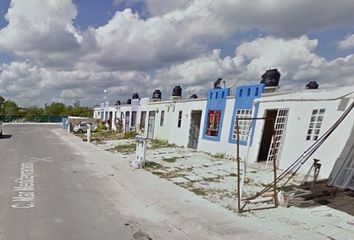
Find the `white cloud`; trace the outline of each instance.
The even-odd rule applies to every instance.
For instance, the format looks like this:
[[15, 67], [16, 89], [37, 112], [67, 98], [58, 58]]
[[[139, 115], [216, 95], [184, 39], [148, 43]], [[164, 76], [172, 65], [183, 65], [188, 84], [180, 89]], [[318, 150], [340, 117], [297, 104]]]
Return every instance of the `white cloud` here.
[[73, 20], [77, 14], [76, 8], [70, 0], [65, 0], [61, 1], [51, 0], [44, 1], [38, 0], [25, 1], [17, 0], [12, 0], [11, 5], [5, 17], [8, 22], [8, 25], [0, 31], [0, 47], [7, 50], [13, 50], [18, 53], [24, 53], [38, 50], [46, 53], [51, 52], [61, 52], [70, 51], [78, 47], [78, 43], [79, 37], [75, 29], [72, 25]]
[[[80, 98], [81, 103], [93, 104], [101, 99], [103, 89], [108, 89], [108, 96], [113, 100], [128, 98], [134, 92], [139, 92], [141, 96], [150, 96], [153, 88], [163, 88], [167, 94], [175, 84], [181, 84], [188, 94], [197, 92], [203, 94], [218, 77], [224, 77], [230, 86], [236, 79], [239, 84], [259, 82], [263, 72], [270, 67], [277, 67], [282, 73], [282, 85], [289, 88], [303, 86], [308, 80], [318, 80], [321, 86], [337, 84], [333, 79], [350, 84], [354, 84], [351, 78], [351, 70], [354, 64], [353, 55], [328, 61], [315, 53], [319, 40], [306, 38], [306, 33], [348, 25], [354, 22], [354, 0], [339, 0], [334, 2], [330, 0], [292, 0], [288, 1], [272, 0], [256, 0], [252, 1], [232, 0], [185, 0], [169, 1], [145, 0], [144, 4], [151, 15], [146, 19], [129, 9], [117, 11], [108, 23], [96, 28], [90, 28], [80, 32], [72, 25], [78, 11], [71, 0], [26, 0], [13, 0], [6, 16], [8, 25], [0, 30], [0, 51], [7, 51], [19, 57], [16, 61], [2, 66], [3, 71], [0, 75], [0, 94], [15, 99], [21, 104], [42, 104], [53, 99], [60, 99], [69, 103], [75, 98]], [[236, 46], [234, 56], [222, 57], [221, 50], [212, 50], [212, 44], [223, 44], [239, 34], [251, 31], [264, 32], [272, 36], [254, 39]], [[342, 41], [339, 46], [343, 48], [351, 48], [353, 35]], [[116, 4], [133, 4], [141, 0], [120, 1], [115, 0]], [[26, 57], [30, 61], [22, 61]]]
[[223, 77], [227, 81], [227, 86], [247, 84], [260, 82], [261, 76], [269, 67], [278, 68], [282, 75], [280, 84], [282, 89], [296, 89], [303, 88], [307, 82], [315, 80], [322, 86], [337, 86], [339, 82], [343, 84], [354, 84], [354, 80], [351, 70], [354, 65], [354, 55], [350, 55], [345, 58], [339, 58], [332, 61], [327, 61], [314, 53], [318, 40], [302, 36], [301, 38], [289, 39], [270, 37], [256, 39], [250, 42], [246, 42], [237, 47], [235, 51], [235, 56], [229, 56], [222, 58], [219, 50], [215, 50], [211, 53], [183, 63], [174, 65], [168, 68], [159, 70], [156, 74], [154, 83], [161, 82], [165, 85], [181, 84], [187, 91], [189, 95], [196, 92], [204, 94], [212, 84], [218, 77]]
[[354, 48], [354, 34], [353, 34], [349, 36], [348, 36], [344, 39], [339, 42], [338, 44], [339, 48], [344, 49], [349, 49]]
[[[133, 90], [140, 91], [143, 89], [149, 89], [150, 77], [145, 73], [134, 71], [91, 71], [87, 69], [68, 71], [59, 71], [56, 69], [37, 66], [27, 62], [11, 62], [13, 63], [1, 65], [0, 80], [0, 95], [8, 99], [14, 100], [23, 106], [36, 105], [42, 106], [45, 103], [50, 103], [54, 98], [71, 105], [75, 100], [80, 100], [81, 104], [92, 105], [102, 101], [104, 89], [108, 89], [107, 95], [113, 102], [120, 98], [122, 100], [131, 96]], [[143, 92], [145, 95], [149, 92]]]
[[12, 0], [10, 7], [5, 17], [9, 24], [0, 30], [0, 50], [11, 52], [19, 56], [28, 57], [35, 60], [54, 59], [58, 62], [60, 58], [67, 58], [72, 55], [72, 51], [77, 50], [80, 46], [81, 37], [72, 24], [77, 12], [75, 5], [69, 0], [55, 1], [57, 0], [48, 0], [44, 1], [40, 0], [23, 1], [19, 0]]
[[157, 0], [146, 0], [146, 5], [149, 12], [151, 14], [155, 16], [158, 15], [162, 15], [174, 10], [183, 8], [192, 3], [194, 1], [192, 0], [163, 0], [165, 1]]

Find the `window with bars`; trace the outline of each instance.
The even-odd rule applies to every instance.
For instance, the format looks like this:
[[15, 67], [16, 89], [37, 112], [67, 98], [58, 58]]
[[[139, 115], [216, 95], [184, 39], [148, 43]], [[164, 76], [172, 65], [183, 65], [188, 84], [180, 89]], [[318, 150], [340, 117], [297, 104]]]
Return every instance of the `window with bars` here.
[[317, 140], [319, 136], [322, 123], [324, 118], [325, 110], [326, 109], [314, 109], [311, 116], [309, 126], [306, 137], [306, 140]]
[[131, 119], [132, 117], [131, 122], [131, 126], [135, 127], [136, 125], [136, 118], [137, 112], [136, 111], [132, 111], [132, 114]]
[[163, 126], [164, 124], [164, 113], [166, 112], [162, 111], [161, 110], [160, 124], [160, 126]]
[[146, 115], [146, 111], [142, 111], [141, 113], [140, 122], [140, 130], [143, 131], [144, 131], [145, 125]]
[[251, 128], [252, 120], [248, 119], [250, 120], [242, 119], [243, 118], [252, 118], [252, 110], [250, 109], [238, 109], [236, 113], [234, 125], [233, 136], [232, 134], [233, 139], [237, 139], [237, 128], [236, 119], [239, 118], [238, 122], [239, 130], [239, 140], [243, 141], [247, 141], [248, 139], [250, 128]]
[[177, 127], [180, 128], [181, 127], [182, 117], [182, 111], [179, 111], [178, 118], [178, 123]]
[[212, 110], [208, 112], [208, 127], [206, 131], [206, 135], [211, 136], [218, 136], [219, 126], [220, 125], [221, 111], [216, 111]]

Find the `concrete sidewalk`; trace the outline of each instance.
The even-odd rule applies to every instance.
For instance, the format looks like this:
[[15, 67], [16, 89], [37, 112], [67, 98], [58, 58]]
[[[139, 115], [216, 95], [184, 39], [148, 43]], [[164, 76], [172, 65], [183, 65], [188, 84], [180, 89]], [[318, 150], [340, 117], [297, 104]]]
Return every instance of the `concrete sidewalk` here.
[[261, 232], [259, 226], [250, 226], [242, 217], [235, 214], [194, 194], [187, 190], [177, 186], [171, 182], [162, 179], [144, 170], [134, 170], [129, 167], [129, 161], [123, 158], [119, 159], [114, 154], [107, 152], [92, 144], [84, 142], [80, 139], [60, 129], [52, 129], [60, 138], [73, 148], [74, 153], [81, 155], [86, 162], [88, 167], [99, 174], [111, 176], [111, 181], [106, 184], [112, 184], [118, 194], [112, 194], [112, 200], [116, 203], [115, 208], [121, 213], [139, 220], [142, 225], [148, 221], [151, 226], [145, 225], [146, 230], [152, 239], [221, 239], [225, 240], [246, 239], [277, 239], [266, 232]]

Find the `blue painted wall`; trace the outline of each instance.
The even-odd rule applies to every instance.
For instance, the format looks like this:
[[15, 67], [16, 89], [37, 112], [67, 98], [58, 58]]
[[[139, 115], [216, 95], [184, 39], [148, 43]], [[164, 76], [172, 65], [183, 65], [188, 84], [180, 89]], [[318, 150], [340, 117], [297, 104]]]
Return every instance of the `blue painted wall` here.
[[[230, 94], [230, 90], [229, 88], [226, 88], [222, 89], [210, 89], [208, 92], [208, 97], [207, 101], [206, 112], [204, 122], [204, 126], [202, 138], [205, 140], [218, 141], [220, 141], [222, 129], [223, 120], [225, 111], [226, 103], [226, 99]], [[219, 123], [218, 135], [216, 136], [212, 136], [206, 135], [206, 133], [208, 126], [209, 111], [221, 111], [220, 124]]]
[[[254, 99], [259, 98], [263, 92], [266, 85], [262, 84], [255, 84], [257, 85], [253, 85], [241, 86], [236, 89], [235, 97], [235, 101], [232, 119], [230, 120], [232, 121], [230, 130], [229, 135], [229, 143], [233, 143], [236, 144], [236, 140], [232, 138], [233, 132], [235, 126], [235, 122], [236, 114], [237, 110], [246, 109], [252, 110], [253, 106], [253, 103]], [[256, 122], [255, 120], [252, 124], [251, 128], [250, 141], [250, 145], [252, 144], [253, 136]], [[258, 103], [255, 108], [255, 110], [252, 114], [253, 117], [256, 117], [258, 112]], [[242, 145], [247, 145], [247, 141], [240, 140], [239, 144]]]

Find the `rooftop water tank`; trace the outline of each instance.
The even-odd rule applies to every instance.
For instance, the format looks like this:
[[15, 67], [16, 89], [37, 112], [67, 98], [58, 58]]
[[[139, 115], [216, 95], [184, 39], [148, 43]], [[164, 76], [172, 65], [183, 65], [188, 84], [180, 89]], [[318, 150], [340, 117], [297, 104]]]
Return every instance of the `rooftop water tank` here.
[[159, 89], [155, 89], [152, 96], [152, 100], [153, 102], [160, 101], [161, 101], [161, 91]]
[[115, 105], [121, 105], [121, 101], [119, 100], [117, 100]]
[[306, 85], [306, 89], [318, 89], [319, 86], [317, 82], [315, 81], [311, 81]]
[[127, 104], [131, 104], [131, 99], [128, 99], [127, 102]]
[[172, 92], [172, 100], [176, 101], [177, 100], [181, 100], [182, 94], [182, 88], [179, 86], [175, 86]]
[[220, 83], [221, 85], [222, 78], [218, 78], [214, 83], [214, 89], [221, 89]]
[[182, 88], [179, 86], [175, 86], [172, 93], [172, 96], [177, 96], [181, 97], [182, 95]]
[[190, 98], [193, 99], [197, 99], [199, 97], [195, 94], [193, 94], [193, 96], [192, 94]]
[[265, 87], [277, 87], [279, 86], [279, 82], [281, 74], [279, 73], [277, 69], [269, 69], [271, 70], [267, 70], [262, 76], [261, 84], [262, 83], [266, 84], [265, 85]]
[[132, 99], [139, 99], [139, 97], [138, 93], [134, 93], [132, 96]]

